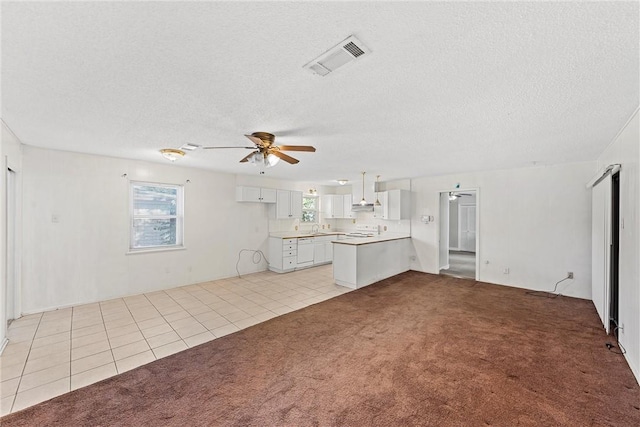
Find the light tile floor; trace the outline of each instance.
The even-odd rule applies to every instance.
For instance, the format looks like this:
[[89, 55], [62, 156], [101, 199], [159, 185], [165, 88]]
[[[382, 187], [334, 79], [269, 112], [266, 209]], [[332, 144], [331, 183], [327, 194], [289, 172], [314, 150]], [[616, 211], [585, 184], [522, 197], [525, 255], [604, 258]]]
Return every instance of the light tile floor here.
[[12, 322], [8, 331], [9, 343], [0, 357], [0, 415], [11, 413], [78, 388], [91, 384], [161, 358], [284, 314], [337, 296], [351, 290], [334, 284], [331, 264], [284, 274], [262, 272], [235, 278], [214, 281], [25, 316]]

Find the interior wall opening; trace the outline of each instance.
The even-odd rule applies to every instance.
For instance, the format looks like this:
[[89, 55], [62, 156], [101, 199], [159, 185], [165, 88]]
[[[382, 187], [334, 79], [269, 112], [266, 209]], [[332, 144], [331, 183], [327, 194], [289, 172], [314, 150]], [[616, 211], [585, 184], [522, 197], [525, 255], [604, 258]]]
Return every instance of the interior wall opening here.
[[460, 278], [477, 279], [477, 273], [476, 269], [477, 263], [477, 195], [475, 190], [459, 190], [461, 191], [441, 192], [440, 197], [440, 214], [441, 218], [440, 225], [440, 273]]

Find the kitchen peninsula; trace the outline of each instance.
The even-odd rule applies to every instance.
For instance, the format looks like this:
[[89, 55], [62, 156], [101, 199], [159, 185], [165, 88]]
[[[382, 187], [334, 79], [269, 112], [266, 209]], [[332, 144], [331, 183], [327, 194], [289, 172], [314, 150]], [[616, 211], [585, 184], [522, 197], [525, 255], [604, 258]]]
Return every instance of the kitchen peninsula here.
[[354, 289], [360, 288], [409, 270], [410, 266], [411, 240], [409, 234], [387, 234], [375, 236], [331, 241], [333, 245], [333, 270], [334, 280], [336, 284]]

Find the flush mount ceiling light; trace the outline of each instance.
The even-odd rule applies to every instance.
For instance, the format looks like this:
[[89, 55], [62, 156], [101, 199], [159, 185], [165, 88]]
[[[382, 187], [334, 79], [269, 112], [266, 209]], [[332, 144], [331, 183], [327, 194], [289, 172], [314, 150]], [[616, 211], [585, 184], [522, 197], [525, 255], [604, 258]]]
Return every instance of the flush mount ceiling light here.
[[318, 57], [303, 66], [306, 69], [319, 76], [325, 76], [340, 67], [371, 51], [365, 45], [354, 36], [350, 36]]
[[173, 162], [185, 156], [185, 152], [179, 149], [178, 149], [164, 148], [166, 149], [161, 149], [160, 152], [164, 158], [165, 158]]
[[348, 181], [347, 179], [340, 179], [336, 181], [341, 185], [345, 185]]

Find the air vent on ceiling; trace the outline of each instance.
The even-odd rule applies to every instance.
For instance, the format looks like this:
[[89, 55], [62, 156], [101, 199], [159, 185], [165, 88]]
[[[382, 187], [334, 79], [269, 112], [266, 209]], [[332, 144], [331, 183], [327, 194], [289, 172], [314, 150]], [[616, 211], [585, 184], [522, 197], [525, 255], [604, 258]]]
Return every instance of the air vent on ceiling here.
[[356, 59], [365, 54], [371, 51], [354, 36], [351, 36], [346, 39], [323, 54], [303, 66], [303, 68], [307, 69], [317, 75], [324, 76], [344, 65]]

